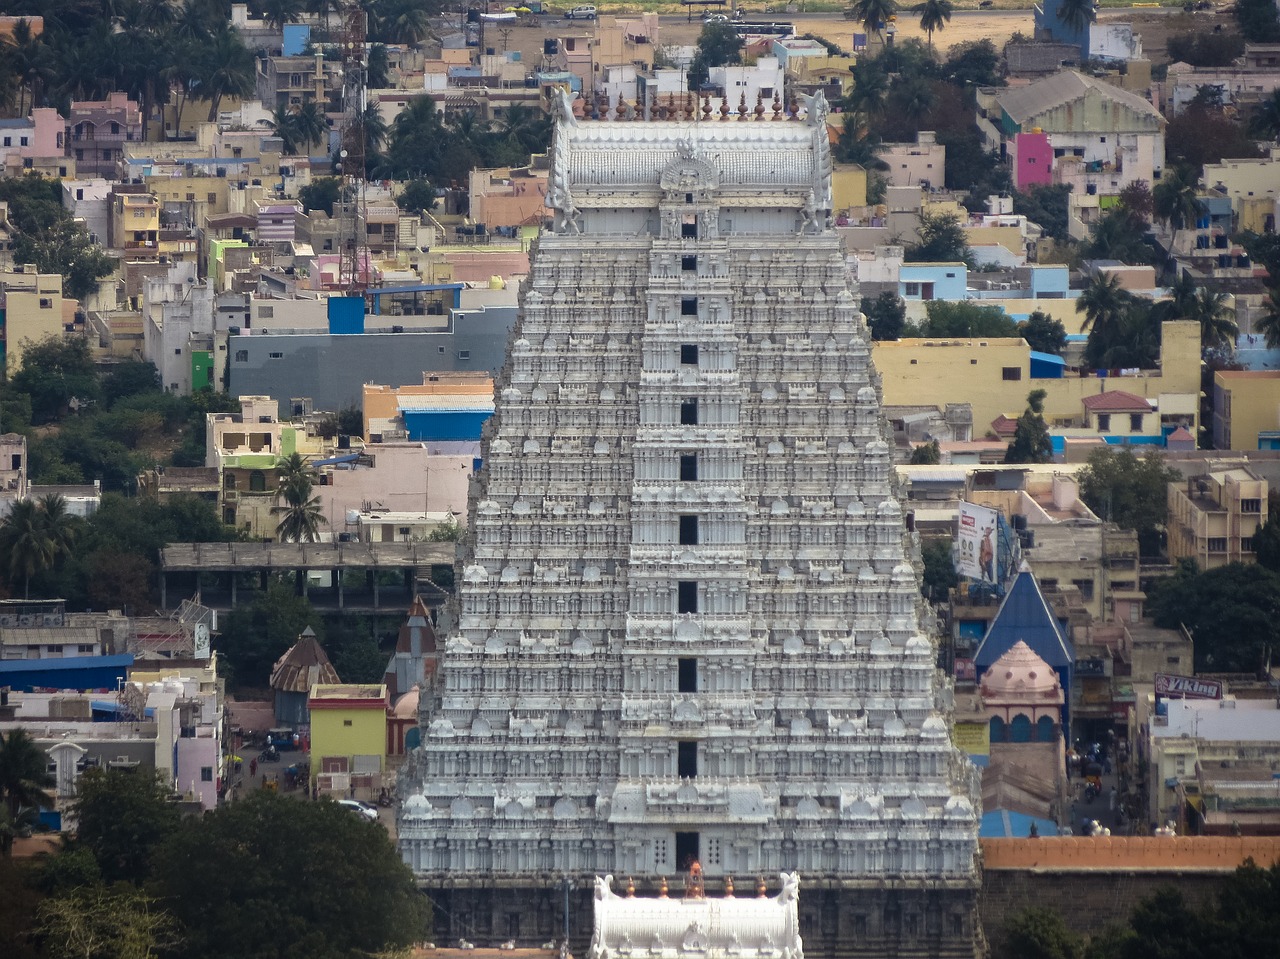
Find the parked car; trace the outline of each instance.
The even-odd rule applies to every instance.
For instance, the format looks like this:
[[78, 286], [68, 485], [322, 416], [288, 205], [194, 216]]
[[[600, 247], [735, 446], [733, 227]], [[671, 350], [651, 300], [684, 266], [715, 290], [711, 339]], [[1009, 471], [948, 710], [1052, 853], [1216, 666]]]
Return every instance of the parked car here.
[[573, 8], [564, 14], [565, 19], [578, 19], [595, 20], [597, 17], [597, 11], [595, 5], [581, 5]]
[[376, 821], [378, 818], [377, 808], [368, 803], [351, 799], [342, 799], [337, 802], [342, 807], [358, 814], [371, 821]]

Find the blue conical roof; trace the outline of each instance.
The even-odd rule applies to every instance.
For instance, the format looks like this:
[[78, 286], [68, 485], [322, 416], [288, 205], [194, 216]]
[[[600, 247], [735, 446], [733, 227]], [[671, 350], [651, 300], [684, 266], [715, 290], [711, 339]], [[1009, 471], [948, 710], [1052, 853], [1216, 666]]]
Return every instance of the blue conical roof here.
[[1024, 564], [1001, 605], [974, 657], [975, 666], [979, 671], [989, 667], [1020, 640], [1054, 669], [1070, 668], [1074, 661], [1074, 651], [1071, 643], [1042, 593], [1029, 567]]

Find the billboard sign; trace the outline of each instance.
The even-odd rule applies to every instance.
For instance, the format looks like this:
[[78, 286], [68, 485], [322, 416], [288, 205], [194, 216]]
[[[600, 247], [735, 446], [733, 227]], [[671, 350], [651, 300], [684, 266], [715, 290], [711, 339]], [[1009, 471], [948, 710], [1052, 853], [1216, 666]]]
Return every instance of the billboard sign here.
[[959, 508], [957, 540], [956, 572], [961, 576], [986, 583], [997, 585], [998, 511], [965, 502], [961, 502]]
[[1217, 700], [1222, 698], [1223, 687], [1221, 682], [1178, 675], [1158, 673], [1155, 676], [1155, 692], [1157, 696], [1185, 699], [1210, 699]]

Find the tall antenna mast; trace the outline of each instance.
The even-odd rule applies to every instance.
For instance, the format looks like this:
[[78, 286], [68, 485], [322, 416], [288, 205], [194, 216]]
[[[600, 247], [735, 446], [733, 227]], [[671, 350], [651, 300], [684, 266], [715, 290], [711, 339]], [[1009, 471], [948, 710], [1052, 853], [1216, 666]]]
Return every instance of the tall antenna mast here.
[[346, 0], [342, 7], [342, 31], [341, 46], [343, 70], [342, 104], [343, 112], [340, 154], [346, 206], [350, 214], [351, 233], [342, 238], [339, 284], [348, 295], [362, 293], [366, 285], [366, 277], [362, 275], [367, 216], [365, 111], [367, 103], [367, 63], [366, 46], [367, 14], [357, 0]]

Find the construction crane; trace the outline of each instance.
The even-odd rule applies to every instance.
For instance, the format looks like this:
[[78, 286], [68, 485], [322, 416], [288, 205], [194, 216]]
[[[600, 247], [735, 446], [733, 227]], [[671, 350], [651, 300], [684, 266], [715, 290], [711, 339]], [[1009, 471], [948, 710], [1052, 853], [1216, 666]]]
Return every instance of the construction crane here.
[[340, 42], [342, 58], [342, 122], [340, 142], [340, 158], [346, 208], [349, 214], [343, 222], [350, 221], [350, 233], [342, 237], [339, 283], [347, 295], [361, 295], [365, 289], [367, 277], [364, 272], [365, 233], [367, 220], [365, 111], [367, 106], [367, 13], [357, 0], [344, 0], [341, 6], [342, 30]]

